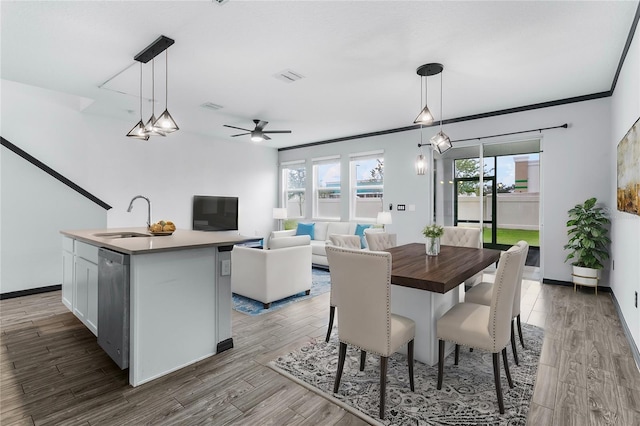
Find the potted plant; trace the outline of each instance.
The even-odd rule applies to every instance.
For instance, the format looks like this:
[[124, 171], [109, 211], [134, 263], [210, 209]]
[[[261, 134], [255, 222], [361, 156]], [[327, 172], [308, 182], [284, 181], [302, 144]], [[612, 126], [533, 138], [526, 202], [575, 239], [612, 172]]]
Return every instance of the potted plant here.
[[422, 232], [427, 240], [425, 245], [426, 249], [426, 254], [434, 256], [439, 254], [440, 248], [440, 238], [444, 232], [444, 227], [435, 224], [425, 226]]
[[600, 269], [604, 268], [603, 261], [609, 258], [608, 246], [611, 241], [608, 237], [608, 225], [610, 221], [604, 208], [596, 206], [597, 198], [590, 198], [583, 203], [576, 205], [568, 211], [567, 232], [570, 241], [563, 248], [570, 251], [565, 260], [574, 259], [573, 266], [573, 274], [574, 289], [576, 284], [596, 287], [596, 292]]

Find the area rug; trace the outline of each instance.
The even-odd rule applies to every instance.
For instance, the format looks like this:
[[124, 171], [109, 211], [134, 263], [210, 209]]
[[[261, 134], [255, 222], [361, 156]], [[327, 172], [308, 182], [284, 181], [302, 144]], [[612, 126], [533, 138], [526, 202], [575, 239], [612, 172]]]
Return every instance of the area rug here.
[[471, 352], [466, 348], [461, 348], [459, 365], [455, 367], [452, 353], [445, 360], [443, 387], [437, 391], [437, 366], [429, 366], [417, 361], [414, 365], [415, 393], [409, 390], [406, 356], [395, 353], [389, 360], [388, 369], [385, 420], [379, 420], [379, 358], [368, 354], [364, 372], [359, 371], [359, 350], [349, 347], [338, 394], [332, 392], [337, 367], [339, 342], [335, 330], [328, 344], [322, 339], [316, 339], [298, 350], [276, 359], [269, 364], [271, 368], [343, 407], [371, 424], [396, 425], [510, 425], [526, 425], [530, 404], [533, 394], [539, 358], [543, 340], [543, 329], [524, 323], [522, 327], [527, 350], [522, 349], [518, 343], [519, 367], [513, 361], [510, 345], [507, 349], [510, 369], [515, 388], [509, 388], [501, 362], [502, 385], [505, 413], [499, 414], [493, 374], [492, 354], [477, 350]]
[[328, 270], [312, 268], [312, 285], [310, 294], [306, 295], [304, 292], [276, 301], [272, 302], [269, 309], [264, 309], [262, 302], [257, 301], [237, 294], [232, 294], [233, 308], [235, 310], [253, 316], [273, 312], [293, 303], [307, 299], [330, 291], [330, 275]]

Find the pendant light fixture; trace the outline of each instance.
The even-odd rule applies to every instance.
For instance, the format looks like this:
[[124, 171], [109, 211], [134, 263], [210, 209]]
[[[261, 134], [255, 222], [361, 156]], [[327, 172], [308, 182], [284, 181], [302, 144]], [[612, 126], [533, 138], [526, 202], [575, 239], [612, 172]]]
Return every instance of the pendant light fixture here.
[[152, 114], [145, 126], [144, 130], [146, 135], [153, 136], [159, 135], [162, 136], [166, 136], [166, 134], [159, 129], [155, 127], [155, 123], [157, 120], [155, 116], [155, 84], [154, 86], [155, 80], [155, 59], [152, 59]]
[[417, 73], [421, 76], [421, 107], [423, 103], [422, 100], [422, 93], [423, 81], [425, 88], [424, 95], [425, 93], [424, 108], [420, 112], [414, 121], [414, 124], [430, 125], [434, 122], [434, 118], [430, 111], [428, 107], [428, 82], [426, 77], [430, 71], [423, 69], [426, 66], [423, 66], [417, 69]]
[[441, 79], [440, 86], [440, 128], [439, 132], [430, 139], [432, 146], [437, 149], [440, 154], [442, 154], [451, 148], [452, 146], [450, 139], [442, 130], [443, 107], [442, 106], [443, 100], [442, 91], [443, 93], [442, 70], [442, 66], [440, 65], [441, 69], [440, 70]]
[[[174, 44], [174, 40], [162, 35], [134, 57], [134, 60], [141, 63], [140, 88], [140, 107], [141, 119], [126, 136], [147, 140], [152, 136], [166, 136], [166, 134], [178, 130], [178, 127], [166, 108], [167, 104], [167, 97], [165, 100], [165, 110], [157, 120], [155, 114], [155, 68], [154, 70], [155, 61], [152, 62], [152, 114], [145, 125], [142, 119], [142, 76], [143, 72], [142, 65], [147, 63]], [[168, 88], [168, 74], [165, 74], [166, 82], [166, 88]], [[168, 72], [168, 59], [166, 56], [166, 68]]]
[[171, 115], [168, 110], [168, 48], [165, 51], [165, 108], [164, 112], [160, 115], [154, 124], [154, 127], [166, 134], [179, 130], [179, 128]]
[[148, 140], [149, 136], [145, 134], [144, 127], [145, 127], [142, 118], [142, 82], [143, 72], [142, 61], [140, 64], [140, 94], [139, 98], [140, 102], [140, 121], [128, 132], [126, 136], [139, 139]]

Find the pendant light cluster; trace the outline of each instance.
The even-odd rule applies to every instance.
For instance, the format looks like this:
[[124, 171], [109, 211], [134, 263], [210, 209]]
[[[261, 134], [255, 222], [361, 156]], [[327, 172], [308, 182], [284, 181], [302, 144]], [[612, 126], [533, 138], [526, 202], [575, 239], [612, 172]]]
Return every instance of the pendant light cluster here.
[[[150, 136], [164, 136], [175, 131], [179, 130], [179, 128], [168, 110], [168, 47], [174, 44], [174, 40], [164, 36], [160, 36], [157, 40], [135, 56], [134, 60], [140, 62], [140, 121], [125, 136], [139, 139], [148, 140]], [[157, 119], [155, 116], [155, 57], [164, 51], [165, 53], [165, 110]], [[147, 63], [152, 60], [152, 113], [145, 125], [143, 119], [142, 100], [143, 64]]]
[[[430, 140], [431, 146], [441, 154], [445, 152], [452, 147], [450, 139], [442, 130], [442, 124], [443, 110], [442, 105], [443, 101], [442, 90], [443, 86], [442, 81], [443, 68], [442, 64], [436, 63], [429, 63], [419, 67], [416, 71], [421, 78], [421, 107], [423, 103], [424, 106], [414, 121], [415, 124], [420, 124], [420, 130], [421, 142], [417, 145], [421, 150], [416, 161], [416, 173], [424, 176], [426, 167], [426, 160], [422, 152], [422, 126], [429, 126], [433, 124], [434, 118], [428, 107], [428, 81], [427, 77], [440, 74], [440, 122], [439, 131]], [[424, 102], [422, 102], [422, 98], [423, 80], [424, 82]]]

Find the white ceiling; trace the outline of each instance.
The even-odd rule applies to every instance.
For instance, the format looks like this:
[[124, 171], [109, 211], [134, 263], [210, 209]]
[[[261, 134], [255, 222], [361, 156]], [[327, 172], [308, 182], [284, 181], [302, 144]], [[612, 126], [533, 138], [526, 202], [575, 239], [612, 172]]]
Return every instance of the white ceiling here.
[[[211, 1], [1, 1], [1, 78], [91, 99], [84, 112], [123, 119], [123, 136], [139, 119], [139, 64], [132, 58], [162, 34], [176, 41], [169, 51], [169, 109], [183, 131], [249, 144], [249, 137], [231, 138], [237, 132], [222, 125], [252, 128], [252, 118], [270, 121], [266, 130], [291, 129], [293, 134], [274, 135], [263, 144], [277, 148], [409, 126], [421, 108], [420, 79], [414, 70], [421, 65], [433, 61], [443, 63], [444, 119], [454, 118], [609, 91], [639, 2], [635, 1], [514, 1], [510, 2], [360, 1], [255, 1], [230, 0], [222, 5]], [[156, 57], [156, 116], [164, 110], [164, 53]], [[439, 76], [429, 77], [429, 106], [439, 120]], [[294, 83], [285, 83], [272, 76], [288, 68], [306, 77]], [[144, 98], [151, 98], [151, 63], [145, 65]], [[213, 112], [199, 106], [207, 101], [224, 107]], [[152, 103], [144, 102], [146, 122]]]

